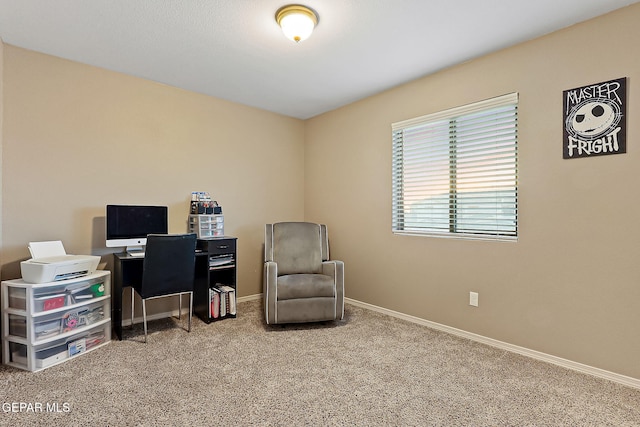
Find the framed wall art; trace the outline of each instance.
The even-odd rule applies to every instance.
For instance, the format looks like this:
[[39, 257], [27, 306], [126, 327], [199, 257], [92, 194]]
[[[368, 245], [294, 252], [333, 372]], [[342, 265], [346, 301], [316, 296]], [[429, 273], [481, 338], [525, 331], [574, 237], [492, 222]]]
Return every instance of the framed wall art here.
[[626, 148], [626, 77], [563, 91], [563, 159], [569, 159], [626, 153]]

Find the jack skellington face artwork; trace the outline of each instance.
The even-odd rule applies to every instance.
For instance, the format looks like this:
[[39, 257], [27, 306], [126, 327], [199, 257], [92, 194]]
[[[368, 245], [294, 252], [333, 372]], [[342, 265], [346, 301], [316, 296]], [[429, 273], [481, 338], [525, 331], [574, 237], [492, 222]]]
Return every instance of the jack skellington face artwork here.
[[566, 159], [626, 153], [626, 77], [562, 91], [563, 93], [563, 158]]
[[617, 104], [606, 99], [599, 99], [595, 101], [588, 101], [579, 106], [569, 115], [566, 125], [567, 130], [580, 136], [588, 139], [595, 138], [612, 130], [619, 123], [621, 116], [620, 109]]

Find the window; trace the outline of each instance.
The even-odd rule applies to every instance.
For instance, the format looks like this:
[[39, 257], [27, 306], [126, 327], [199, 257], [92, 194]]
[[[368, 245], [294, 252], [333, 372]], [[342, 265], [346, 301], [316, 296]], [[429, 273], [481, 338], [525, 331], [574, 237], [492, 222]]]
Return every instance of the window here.
[[394, 233], [505, 240], [516, 240], [518, 233], [517, 129], [517, 112], [518, 94], [514, 93], [429, 115], [392, 124], [393, 157], [392, 184], [392, 229]]

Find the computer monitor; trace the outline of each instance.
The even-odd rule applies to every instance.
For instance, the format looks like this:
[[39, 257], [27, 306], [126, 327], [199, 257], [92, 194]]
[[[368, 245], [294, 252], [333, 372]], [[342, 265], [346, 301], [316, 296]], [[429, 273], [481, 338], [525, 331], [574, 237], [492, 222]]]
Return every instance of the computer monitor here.
[[126, 247], [126, 251], [130, 254], [136, 256], [144, 255], [144, 248], [146, 244], [146, 239], [148, 234], [167, 234], [168, 230], [168, 210], [166, 206], [145, 206], [123, 205], [106, 205], [106, 247]]

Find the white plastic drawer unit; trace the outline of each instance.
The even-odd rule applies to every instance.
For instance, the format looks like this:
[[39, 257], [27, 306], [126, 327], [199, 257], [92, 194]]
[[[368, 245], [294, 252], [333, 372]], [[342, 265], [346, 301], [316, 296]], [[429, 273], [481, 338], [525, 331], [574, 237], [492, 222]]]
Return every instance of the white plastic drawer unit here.
[[224, 217], [222, 214], [202, 215], [191, 214], [189, 217], [189, 232], [196, 234], [198, 238], [219, 237], [224, 236]]
[[111, 338], [111, 280], [109, 271], [97, 271], [93, 274], [72, 279], [36, 284], [26, 283], [22, 279], [2, 281], [2, 347], [4, 363], [19, 368], [32, 371], [40, 370], [67, 360], [108, 343]]

